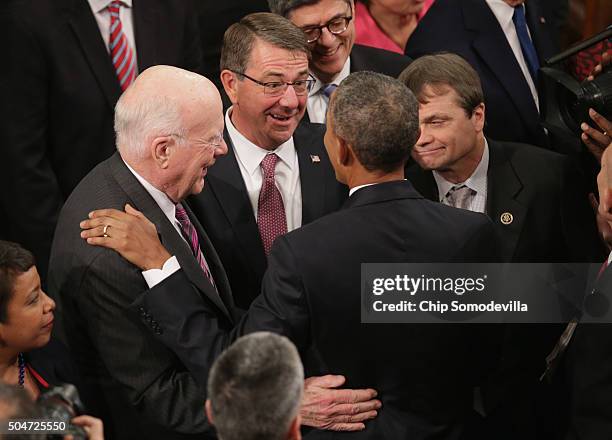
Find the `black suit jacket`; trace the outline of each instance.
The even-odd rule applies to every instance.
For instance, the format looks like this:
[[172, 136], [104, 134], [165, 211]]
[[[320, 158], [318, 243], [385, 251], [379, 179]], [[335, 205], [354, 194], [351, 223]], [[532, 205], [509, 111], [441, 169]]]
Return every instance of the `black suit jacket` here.
[[[612, 437], [612, 325], [591, 323], [580, 321], [568, 346], [563, 362], [564, 379], [567, 385], [567, 399], [568, 430], [564, 439], [569, 440], [596, 440]], [[610, 305], [612, 301], [612, 270], [609, 266], [594, 283], [594, 291], [603, 297], [607, 306], [606, 317], [610, 317]]]
[[[226, 131], [225, 138], [229, 148], [226, 156], [218, 159], [206, 177], [205, 190], [189, 200], [194, 213], [203, 225], [220, 257], [229, 279], [236, 304], [243, 309], [247, 309], [255, 297], [259, 295], [263, 276], [267, 266], [267, 262], [255, 217], [233, 148], [231, 140]], [[298, 126], [293, 136], [295, 148], [298, 156], [302, 203], [302, 224], [304, 225], [324, 215], [339, 209], [348, 195], [348, 189], [337, 181], [323, 143], [324, 126], [320, 124], [303, 123]], [[313, 161], [313, 156], [319, 157], [319, 161]]]
[[[406, 68], [411, 61], [409, 57], [382, 49], [356, 44], [351, 49], [350, 60], [350, 73], [361, 71], [372, 71], [384, 74], [392, 77], [397, 78], [402, 71]], [[304, 117], [304, 121], [310, 121], [307, 111]]]
[[[145, 326], [139, 323], [138, 316], [130, 316], [128, 309], [136, 297], [148, 288], [140, 271], [114, 252], [101, 247], [88, 246], [79, 236], [79, 223], [91, 210], [103, 208], [122, 209], [127, 202], [140, 211], [156, 225], [162, 243], [178, 260], [187, 281], [186, 286], [201, 298], [217, 317], [221, 327], [230, 328], [235, 318], [230, 288], [221, 263], [203, 230], [187, 206], [187, 211], [200, 237], [200, 244], [216, 283], [218, 294], [205, 276], [188, 245], [116, 153], [89, 173], [70, 196], [61, 212], [53, 245], [50, 263], [50, 292], [57, 303], [59, 331], [78, 360], [85, 387], [84, 400], [93, 413], [103, 418], [109, 438], [131, 439], [138, 438], [157, 439], [192, 438], [185, 434], [198, 434], [200, 439], [209, 428], [203, 410], [205, 391], [172, 352], [154, 339]], [[137, 311], [148, 325], [159, 331], [157, 323], [143, 311]]]
[[[486, 261], [494, 252], [493, 228], [485, 216], [451, 208], [423, 199], [407, 181], [396, 181], [363, 188], [351, 196], [342, 209], [277, 239], [272, 249], [262, 291], [236, 329], [229, 335], [218, 328], [203, 302], [187, 289], [182, 288], [182, 274], [178, 272], [157, 288], [142, 295], [137, 302], [159, 323], [164, 333], [156, 336], [174, 350], [198, 376], [207, 371], [219, 344], [226, 345], [237, 335], [259, 330], [268, 330], [289, 336], [301, 351], [312, 345], [319, 350], [330, 372], [346, 375], [348, 387], [377, 389], [383, 405], [377, 418], [367, 423], [365, 431], [351, 434], [354, 439], [457, 439], [463, 434], [462, 422], [472, 407], [472, 381], [483, 366], [480, 356], [487, 350], [479, 343], [483, 335], [478, 326], [376, 325], [361, 324], [360, 311], [361, 263], [365, 262]], [[337, 438], [337, 433], [314, 431], [308, 437]]]
[[[484, 0], [436, 0], [410, 37], [406, 47], [406, 54], [413, 58], [442, 51], [455, 53], [466, 59], [478, 73], [482, 84], [487, 112], [485, 134], [499, 140], [526, 143], [547, 147], [548, 141], [539, 121], [539, 114], [528, 85], [503, 32], [494, 14]], [[556, 52], [551, 35], [552, 31], [539, 12], [537, 0], [525, 1], [527, 21], [532, 39], [541, 63]]]
[[[40, 275], [45, 279], [53, 232], [61, 206], [79, 181], [96, 165], [113, 154], [115, 148], [113, 124], [113, 110], [121, 92], [114, 68], [87, 0], [26, 0], [17, 3], [6, 24], [5, 56], [7, 60], [0, 75], [2, 133], [5, 137], [4, 156], [0, 166], [2, 193], [0, 204], [6, 215], [6, 224], [0, 232], [2, 238], [19, 242], [35, 254]], [[200, 69], [201, 55], [196, 19], [184, 0], [134, 0], [132, 12], [139, 73], [155, 64], [168, 64], [196, 71]]]
[[[596, 230], [594, 216], [579, 177], [567, 157], [528, 145], [493, 141], [489, 139], [489, 165], [487, 173], [487, 193], [486, 212], [493, 221], [500, 250], [500, 256], [503, 262], [589, 262], [603, 259], [602, 246]], [[486, 429], [491, 429], [500, 438], [540, 438], [557, 423], [538, 412], [553, 403], [544, 401], [551, 396], [551, 389], [539, 389], [538, 380], [545, 368], [544, 358], [551, 350], [563, 330], [563, 326], [511, 325], [507, 327], [498, 368], [489, 378], [483, 389], [485, 409], [491, 416]], [[407, 169], [406, 176], [420, 193], [432, 200], [439, 201], [438, 189], [431, 171], [424, 171], [415, 164]], [[513, 221], [507, 226], [500, 219], [504, 213], [512, 213]], [[575, 311], [575, 305], [569, 303], [561, 305], [568, 310]]]

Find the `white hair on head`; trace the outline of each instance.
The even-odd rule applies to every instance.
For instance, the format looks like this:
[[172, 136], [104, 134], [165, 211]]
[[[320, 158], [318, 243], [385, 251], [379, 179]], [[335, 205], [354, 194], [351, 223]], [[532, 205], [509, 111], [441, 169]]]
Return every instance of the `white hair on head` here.
[[178, 99], [171, 98], [163, 94], [140, 94], [140, 96], [130, 96], [129, 90], [120, 97], [115, 107], [114, 127], [116, 135], [116, 142], [117, 148], [121, 153], [126, 154], [135, 159], [144, 159], [147, 154], [147, 146], [152, 139], [159, 136], [178, 135], [177, 142], [182, 143], [185, 133], [185, 129], [182, 125], [181, 108]]

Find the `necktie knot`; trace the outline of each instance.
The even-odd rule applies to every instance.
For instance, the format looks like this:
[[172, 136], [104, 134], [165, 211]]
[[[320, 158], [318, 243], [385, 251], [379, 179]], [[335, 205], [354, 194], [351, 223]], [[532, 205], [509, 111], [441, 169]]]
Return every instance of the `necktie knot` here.
[[175, 211], [175, 216], [177, 220], [181, 225], [181, 226], [185, 227], [185, 226], [189, 220], [186, 210], [182, 206], [179, 202], [176, 206]]
[[108, 9], [111, 14], [119, 14], [119, 11], [122, 5], [121, 1], [119, 0], [114, 0], [109, 4]]
[[331, 83], [326, 85], [325, 85], [323, 89], [323, 94], [329, 99], [338, 86], [335, 84]]
[[467, 209], [471, 196], [476, 192], [464, 184], [460, 185], [456, 185], [450, 188], [445, 197], [449, 205], [455, 207], [463, 209]]
[[275, 153], [267, 154], [261, 162], [260, 165], [263, 171], [264, 175], [264, 179], [270, 179], [274, 180], [275, 170], [276, 165], [279, 158]]

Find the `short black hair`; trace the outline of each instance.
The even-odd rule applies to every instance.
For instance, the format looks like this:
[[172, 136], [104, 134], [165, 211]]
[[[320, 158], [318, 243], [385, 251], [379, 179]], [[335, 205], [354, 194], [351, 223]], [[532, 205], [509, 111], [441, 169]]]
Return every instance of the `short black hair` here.
[[0, 323], [6, 322], [7, 316], [7, 310], [8, 304], [13, 294], [13, 287], [15, 277], [30, 270], [35, 264], [35, 259], [31, 252], [25, 249], [17, 243], [0, 240]]
[[[311, 5], [319, 3], [322, 0], [268, 0], [268, 5], [272, 13], [278, 14], [284, 17], [288, 17], [291, 12], [299, 7]], [[345, 4], [346, 3], [352, 8], [351, 0], [344, 0]]]

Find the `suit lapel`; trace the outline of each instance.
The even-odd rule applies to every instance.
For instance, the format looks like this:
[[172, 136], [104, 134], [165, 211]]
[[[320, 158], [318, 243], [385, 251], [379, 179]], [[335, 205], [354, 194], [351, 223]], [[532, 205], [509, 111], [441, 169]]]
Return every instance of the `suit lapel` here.
[[119, 185], [126, 193], [134, 204], [136, 209], [140, 210], [156, 227], [163, 244], [171, 255], [175, 255], [182, 269], [191, 282], [222, 311], [231, 319], [231, 316], [221, 299], [202, 271], [189, 246], [182, 238], [150, 195], [127, 168], [117, 152], [111, 159], [110, 165], [113, 176]]
[[156, 49], [158, 45], [156, 41], [160, 29], [159, 22], [159, 14], [154, 5], [152, 0], [133, 0], [133, 11], [134, 33], [138, 64], [138, 71], [141, 72], [147, 68], [160, 63], [158, 62]]
[[497, 21], [496, 17], [485, 2], [470, 0], [465, 0], [461, 2], [463, 10], [465, 29], [477, 32], [473, 42], [473, 47], [483, 61], [493, 72], [495, 76], [504, 88], [510, 98], [514, 103], [520, 115], [528, 127], [533, 120], [539, 120], [539, 115], [529, 87], [509, 45], [506, 38]]
[[76, 37], [93, 74], [97, 81], [105, 96], [110, 109], [114, 109], [115, 104], [121, 94], [121, 90], [114, 67], [101, 35], [96, 21], [88, 2], [79, 0], [73, 3], [74, 7], [69, 20], [69, 24]]
[[254, 268], [255, 273], [263, 273], [267, 266], [267, 262], [260, 236], [246, 188], [239, 167], [231, 139], [226, 130], [224, 134], [228, 149], [227, 155], [217, 160], [214, 166], [209, 169], [208, 190], [212, 191], [231, 226], [237, 241], [243, 250], [242, 255], [248, 261], [246, 266]]
[[523, 187], [522, 183], [516, 174], [509, 159], [504, 152], [502, 145], [488, 139], [489, 151], [489, 165], [487, 175], [487, 205], [486, 212], [493, 222], [500, 238], [501, 253], [511, 259], [513, 255], [524, 224], [527, 208], [516, 199]]
[[324, 175], [324, 170], [326, 158], [326, 153], [321, 147], [319, 143], [321, 139], [317, 139], [312, 134], [317, 132], [308, 130], [308, 125], [299, 126], [294, 135], [294, 145], [297, 153], [299, 165], [299, 172], [302, 200], [302, 224], [306, 224], [322, 216], [324, 212], [326, 193], [326, 179]]

